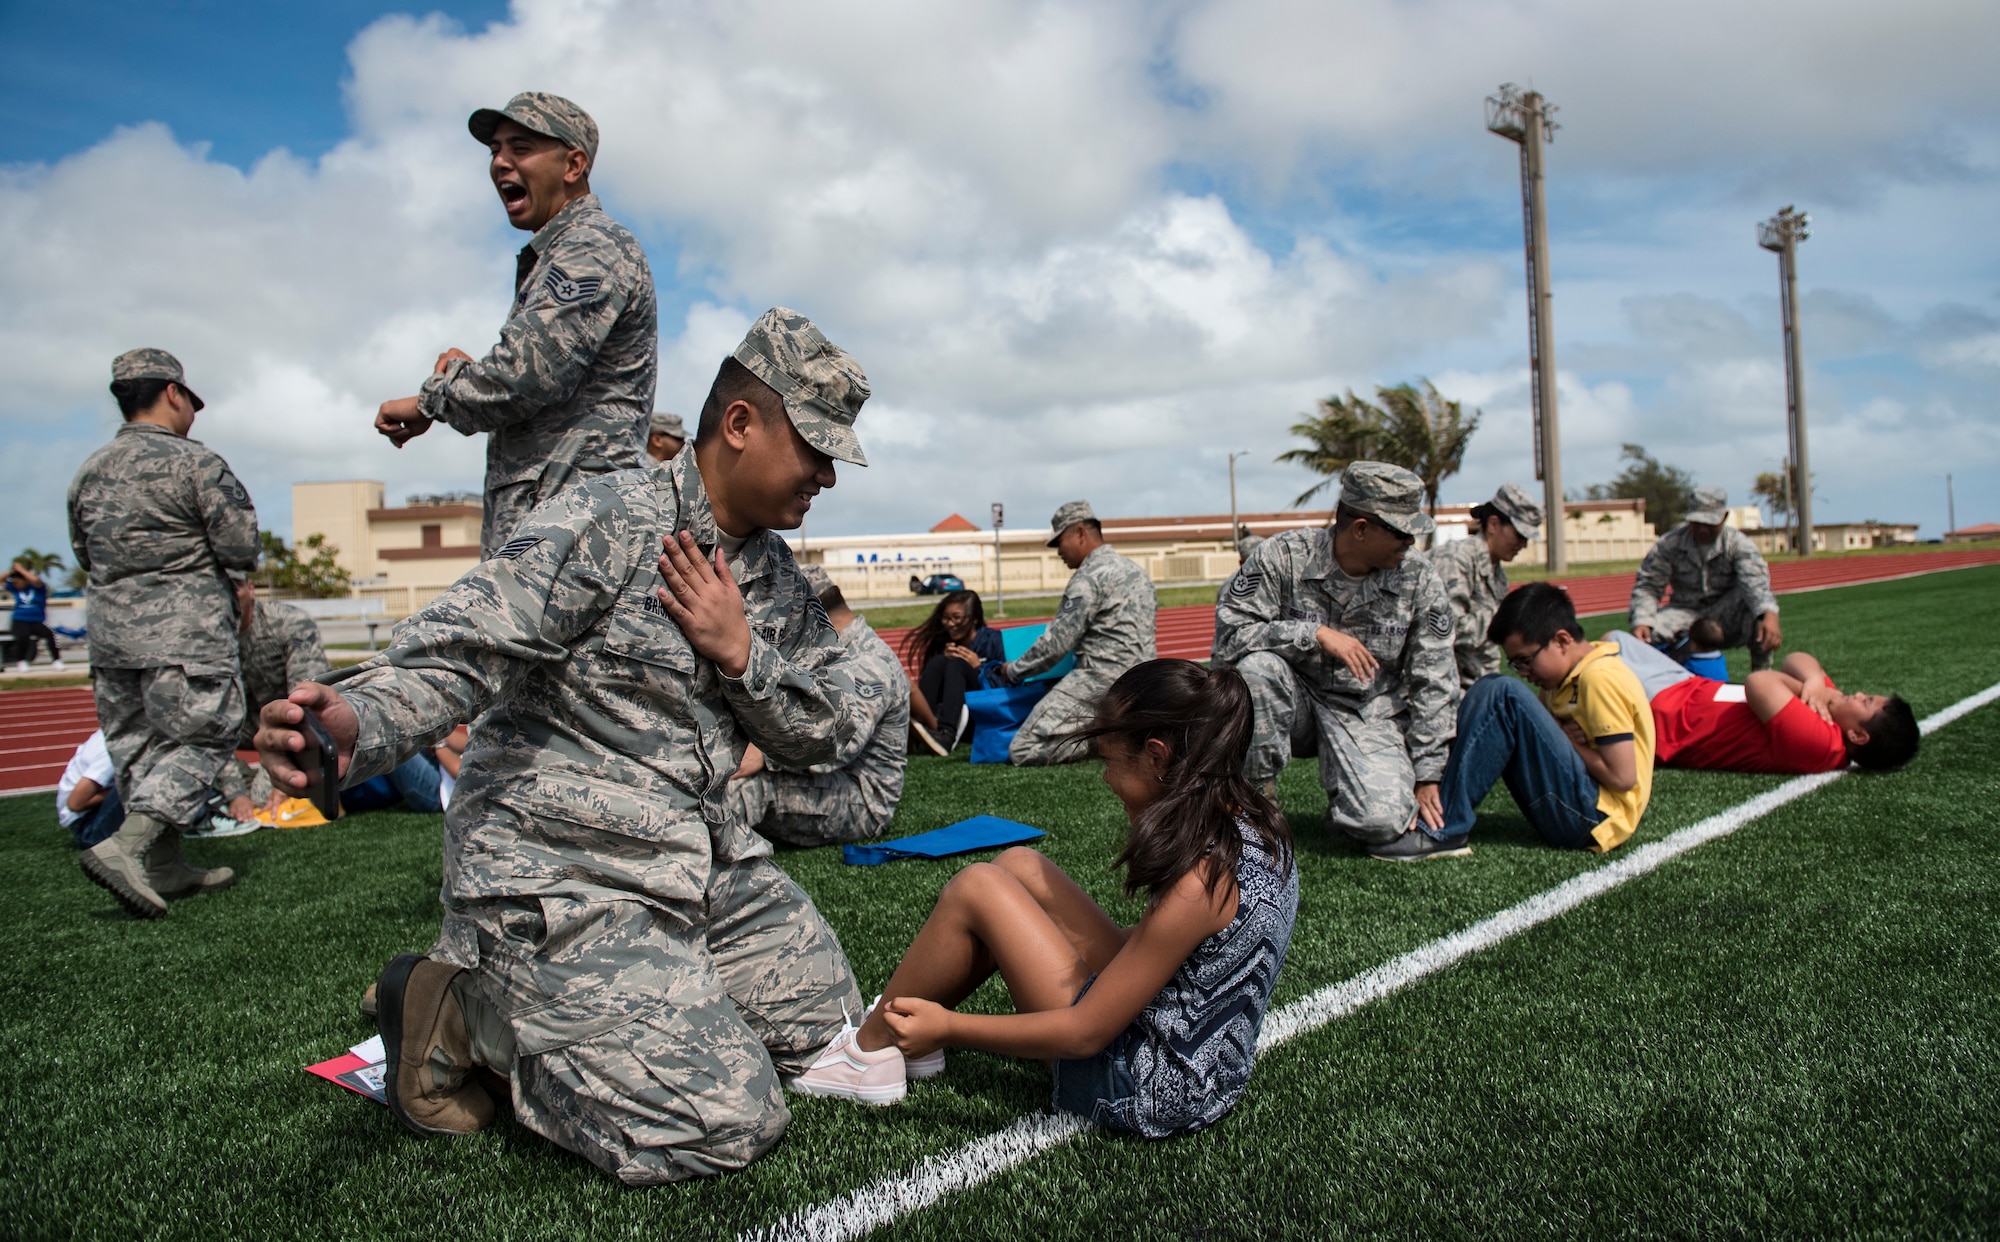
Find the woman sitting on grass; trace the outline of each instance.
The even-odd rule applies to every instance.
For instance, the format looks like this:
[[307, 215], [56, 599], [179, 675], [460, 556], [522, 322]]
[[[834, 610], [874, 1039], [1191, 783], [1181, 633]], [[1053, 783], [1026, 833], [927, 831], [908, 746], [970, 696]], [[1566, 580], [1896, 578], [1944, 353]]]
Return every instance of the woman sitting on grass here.
[[1000, 632], [985, 625], [981, 597], [973, 590], [957, 590], [944, 595], [929, 617], [904, 637], [901, 654], [907, 664], [914, 654], [921, 670], [911, 695], [911, 753], [920, 753], [919, 747], [941, 756], [948, 755], [963, 738], [970, 718], [964, 700], [966, 693], [986, 687], [982, 672], [985, 666], [1006, 660]]
[[[1220, 1119], [1240, 1097], [1248, 1081], [1259, 1032], [1291, 935], [1298, 900], [1289, 829], [1279, 809], [1242, 776], [1252, 725], [1252, 701], [1240, 674], [1164, 658], [1134, 666], [1107, 690], [1088, 736], [1105, 762], [1104, 779], [1125, 807], [1131, 830], [1117, 859], [1128, 894], [1144, 889], [1149, 900], [1137, 926], [1122, 929], [1061, 869], [1033, 849], [1015, 848], [957, 873], [861, 1027], [849, 1027], [792, 1087], [803, 1092], [887, 1104], [903, 1098], [907, 1077], [940, 1073], [945, 1045], [1048, 1060], [1054, 1073], [1054, 1105], [1114, 1130], [1159, 1137], [1200, 1129]], [[996, 1016], [954, 1011], [997, 969], [1018, 1012]]]

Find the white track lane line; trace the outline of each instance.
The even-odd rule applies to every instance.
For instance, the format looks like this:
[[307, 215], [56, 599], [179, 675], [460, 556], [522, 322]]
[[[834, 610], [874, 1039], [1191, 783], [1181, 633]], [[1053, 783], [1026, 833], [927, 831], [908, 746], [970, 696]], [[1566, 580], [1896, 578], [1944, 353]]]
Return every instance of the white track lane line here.
[[[1794, 778], [1772, 790], [1535, 895], [1487, 919], [1308, 996], [1266, 1016], [1259, 1042], [1260, 1054], [1339, 1019], [1370, 1003], [1574, 908], [1701, 845], [1724, 836], [1842, 777], [1843, 771]], [[947, 1154], [924, 1158], [906, 1173], [887, 1178], [743, 1236], [743, 1242], [847, 1242], [928, 1206], [954, 1192], [972, 1188], [1092, 1128], [1075, 1115], [1037, 1112]], [[1925, 718], [1920, 727], [1925, 736], [2000, 697], [2000, 683]]]

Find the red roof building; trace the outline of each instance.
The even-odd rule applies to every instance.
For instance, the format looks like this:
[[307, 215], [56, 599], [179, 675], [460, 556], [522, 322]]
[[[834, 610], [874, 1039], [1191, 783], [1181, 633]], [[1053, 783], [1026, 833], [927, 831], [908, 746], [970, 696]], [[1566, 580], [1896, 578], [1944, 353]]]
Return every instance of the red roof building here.
[[957, 513], [953, 513], [942, 521], [930, 528], [930, 533], [976, 532], [981, 529], [967, 519]]

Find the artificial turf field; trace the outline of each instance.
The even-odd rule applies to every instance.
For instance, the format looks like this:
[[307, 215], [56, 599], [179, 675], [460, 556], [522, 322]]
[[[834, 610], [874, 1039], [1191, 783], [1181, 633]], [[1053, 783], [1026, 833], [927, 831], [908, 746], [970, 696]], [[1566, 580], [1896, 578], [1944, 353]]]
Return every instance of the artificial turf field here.
[[[1944, 727], [1903, 774], [1847, 777], [1584, 905], [1262, 1056], [1243, 1103], [1212, 1131], [1159, 1143], [1089, 1134], [888, 1226], [884, 1234], [917, 1238], [1670, 1235], [1984, 1236], [2000, 1221], [2000, 703]], [[82, 878], [46, 794], [0, 800], [0, 937], [0, 1234], [23, 1237], [726, 1237], [767, 1225], [993, 1132], [1046, 1104], [1048, 1073], [1041, 1065], [953, 1051], [948, 1071], [890, 1110], [795, 1097], [790, 1133], [745, 1173], [632, 1192], [507, 1121], [468, 1139], [421, 1141], [402, 1134], [384, 1109], [300, 1071], [370, 1034], [353, 1001], [392, 953], [428, 946], [438, 923], [439, 819], [379, 812], [330, 827], [192, 844], [191, 855], [241, 872], [238, 888], [138, 923]], [[1283, 1006], [1606, 862], [1546, 849], [1496, 790], [1468, 858], [1390, 867], [1327, 835], [1312, 765], [1301, 761], [1281, 781], [1299, 844], [1303, 905], [1275, 1004]], [[2000, 680], [2000, 566], [1786, 597], [1786, 645], [1818, 653], [1843, 685], [1900, 690], [1924, 717]], [[1124, 823], [1094, 764], [1044, 771], [970, 768], [955, 760], [913, 759], [895, 836], [987, 811], [1047, 828], [1044, 848], [1124, 919], [1137, 918], [1107, 869]], [[865, 990], [879, 987], [957, 862], [848, 868], [828, 849], [779, 853], [839, 931]], [[1633, 849], [1781, 784], [1782, 778], [1662, 771]]]

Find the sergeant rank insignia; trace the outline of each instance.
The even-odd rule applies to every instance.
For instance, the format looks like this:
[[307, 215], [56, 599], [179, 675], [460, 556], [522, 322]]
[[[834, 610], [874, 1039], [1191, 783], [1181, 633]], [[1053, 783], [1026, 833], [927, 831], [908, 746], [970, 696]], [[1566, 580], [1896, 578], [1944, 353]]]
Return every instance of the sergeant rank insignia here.
[[600, 277], [572, 278], [552, 264], [545, 275], [544, 286], [553, 298], [560, 303], [572, 304], [594, 298], [599, 291], [602, 281]]

